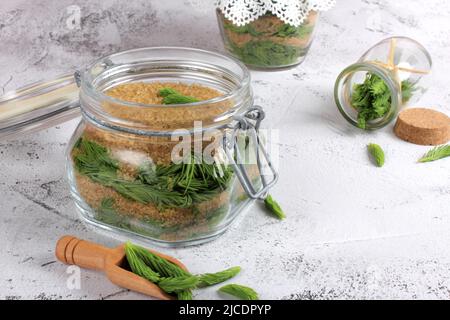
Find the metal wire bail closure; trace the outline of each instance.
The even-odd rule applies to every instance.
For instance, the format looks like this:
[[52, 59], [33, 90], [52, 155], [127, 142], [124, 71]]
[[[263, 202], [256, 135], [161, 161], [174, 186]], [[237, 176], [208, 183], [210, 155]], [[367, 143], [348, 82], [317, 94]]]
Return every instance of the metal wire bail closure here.
[[[278, 174], [274, 167], [268, 154], [261, 140], [259, 133], [260, 122], [264, 119], [265, 113], [261, 106], [253, 106], [242, 115], [234, 116], [235, 124], [229, 128], [232, 129], [231, 134], [224, 135], [223, 142], [225, 151], [229, 161], [244, 190], [249, 197], [253, 199], [265, 199], [269, 190], [278, 180]], [[258, 189], [254, 186], [244, 165], [237, 142], [237, 135], [240, 130], [245, 130], [249, 134], [250, 134], [256, 143], [256, 157], [257, 165], [262, 184], [262, 187]], [[263, 173], [263, 163], [266, 163], [271, 172], [272, 178], [268, 181]]]

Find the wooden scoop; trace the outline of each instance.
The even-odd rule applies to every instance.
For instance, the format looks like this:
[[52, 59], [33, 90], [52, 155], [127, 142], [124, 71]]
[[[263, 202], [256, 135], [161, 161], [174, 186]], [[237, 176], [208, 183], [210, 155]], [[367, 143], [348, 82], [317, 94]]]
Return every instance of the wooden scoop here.
[[[126, 269], [127, 263], [124, 247], [124, 244], [112, 249], [87, 241], [79, 239], [73, 236], [63, 236], [57, 243], [55, 251], [57, 259], [66, 264], [75, 265], [89, 269], [100, 270], [104, 272], [111, 282], [121, 287], [163, 300], [172, 300], [176, 298], [166, 293], [155, 284], [138, 275]], [[182, 269], [187, 270], [185, 266], [178, 260], [174, 258], [152, 250], [149, 251], [181, 267]]]

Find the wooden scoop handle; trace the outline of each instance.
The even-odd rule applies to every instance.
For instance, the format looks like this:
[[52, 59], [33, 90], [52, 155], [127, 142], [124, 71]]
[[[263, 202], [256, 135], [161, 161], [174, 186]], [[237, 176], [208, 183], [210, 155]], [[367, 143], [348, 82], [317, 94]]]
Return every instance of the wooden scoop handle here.
[[57, 259], [66, 264], [77, 265], [83, 268], [100, 270], [104, 270], [105, 266], [105, 260], [108, 255], [114, 254], [114, 250], [88, 241], [82, 240], [72, 236], [65, 236], [60, 238], [56, 246], [55, 252]]

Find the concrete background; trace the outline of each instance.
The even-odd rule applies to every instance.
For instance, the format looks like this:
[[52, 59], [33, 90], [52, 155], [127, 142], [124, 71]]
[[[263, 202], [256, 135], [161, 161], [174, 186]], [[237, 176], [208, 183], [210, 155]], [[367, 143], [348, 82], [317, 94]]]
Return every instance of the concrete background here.
[[[450, 113], [450, 92], [447, 84], [450, 71], [450, 2], [442, 0], [423, 1], [339, 0], [337, 7], [323, 14], [308, 59], [296, 69], [275, 73], [251, 72], [257, 102], [265, 107], [268, 113], [266, 125], [280, 130], [280, 180], [273, 192], [289, 216], [282, 223], [268, 216], [256, 205], [223, 236], [214, 242], [195, 247], [164, 251], [181, 259], [193, 272], [211, 272], [235, 265], [241, 265], [244, 272], [234, 281], [254, 287], [264, 299], [338, 299], [417, 298], [450, 299], [450, 159], [422, 165], [415, 162], [428, 148], [406, 143], [394, 137], [391, 126], [372, 133], [361, 132], [347, 124], [338, 113], [331, 92], [337, 74], [377, 41], [392, 35], [410, 36], [423, 43], [430, 51], [434, 61], [432, 87], [419, 103]], [[145, 46], [169, 45], [188, 46], [223, 51], [213, 6], [208, 0], [140, 1], [86, 1], [2, 0], [0, 6], [0, 94], [28, 83], [72, 70], [100, 56], [120, 50]], [[0, 299], [106, 299], [147, 298], [111, 285], [100, 273], [81, 270], [81, 289], [72, 289], [67, 284], [70, 275], [66, 267], [55, 260], [53, 253], [55, 242], [62, 234], [71, 234], [112, 246], [120, 242], [85, 227], [75, 211], [64, 176], [64, 149], [78, 121], [74, 120], [54, 128], [18, 139], [0, 142]], [[364, 148], [368, 142], [377, 142], [385, 148], [387, 160], [384, 168], [373, 167]], [[195, 292], [198, 299], [222, 298], [213, 288]], [[80, 10], [80, 29], [70, 24], [72, 11]]]

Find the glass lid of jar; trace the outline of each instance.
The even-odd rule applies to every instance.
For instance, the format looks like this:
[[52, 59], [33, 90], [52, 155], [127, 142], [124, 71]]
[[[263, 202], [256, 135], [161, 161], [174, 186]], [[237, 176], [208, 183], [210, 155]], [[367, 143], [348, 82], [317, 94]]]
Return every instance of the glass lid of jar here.
[[49, 81], [40, 81], [6, 93], [0, 97], [0, 139], [13, 137], [51, 127], [74, 118], [80, 115], [79, 91], [73, 73], [69, 73], [61, 76]]

